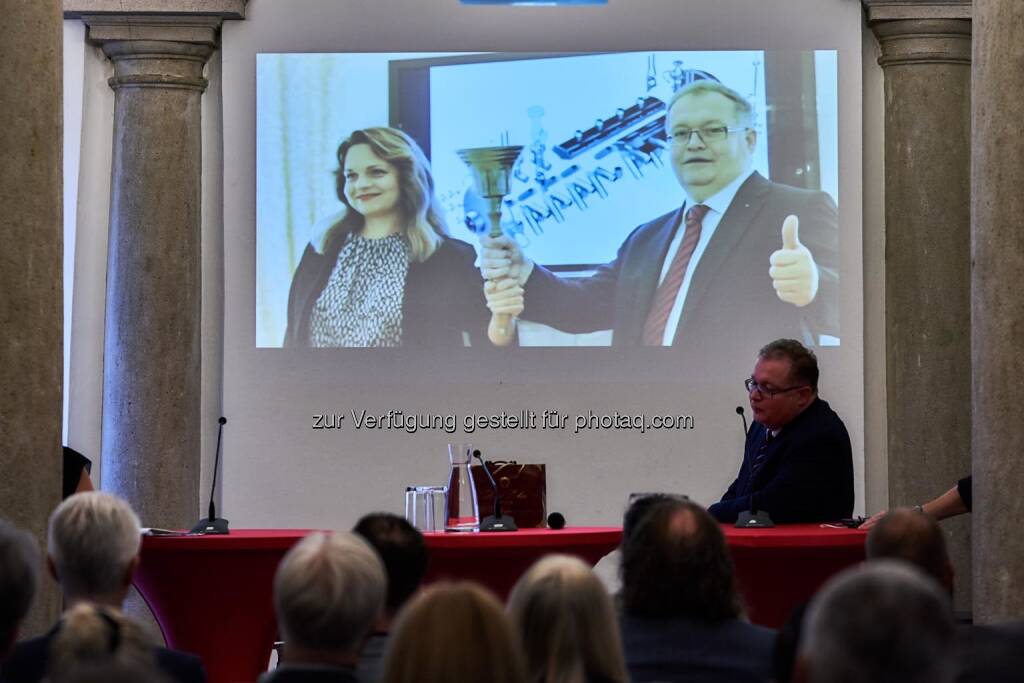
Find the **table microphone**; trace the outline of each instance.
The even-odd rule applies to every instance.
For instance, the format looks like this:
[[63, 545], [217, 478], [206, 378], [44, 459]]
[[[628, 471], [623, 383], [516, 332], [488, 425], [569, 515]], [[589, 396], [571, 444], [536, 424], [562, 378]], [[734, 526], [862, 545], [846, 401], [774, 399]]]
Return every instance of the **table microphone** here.
[[197, 535], [218, 535], [229, 534], [228, 520], [221, 518], [217, 518], [214, 498], [219, 461], [221, 450], [221, 440], [223, 427], [227, 421], [222, 415], [218, 420], [218, 435], [210, 499], [208, 510], [208, 517], [202, 519], [191, 529], [190, 534]]
[[499, 491], [496, 483], [486, 463], [482, 458], [480, 449], [474, 449], [471, 455], [479, 460], [484, 471], [494, 490], [494, 509], [493, 514], [482, 519], [480, 525], [480, 531], [485, 532], [492, 531], [496, 532], [501, 531], [517, 531], [518, 529], [512, 517], [511, 516], [502, 514], [501, 504]]
[[756, 500], [756, 492], [751, 494], [751, 509], [748, 511], [740, 512], [734, 526], [737, 528], [771, 528], [775, 526], [767, 511], [757, 509]]

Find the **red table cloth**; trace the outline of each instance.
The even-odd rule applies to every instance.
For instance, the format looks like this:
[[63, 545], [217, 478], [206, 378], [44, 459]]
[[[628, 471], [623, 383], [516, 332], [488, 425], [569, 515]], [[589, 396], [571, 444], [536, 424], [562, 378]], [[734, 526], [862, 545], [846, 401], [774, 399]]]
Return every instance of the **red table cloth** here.
[[[277, 631], [272, 602], [272, 583], [277, 564], [286, 551], [308, 532], [304, 530], [234, 530], [226, 536], [146, 537], [134, 583], [153, 611], [170, 647], [196, 653], [203, 659], [211, 683], [254, 681], [266, 666]], [[829, 576], [864, 559], [864, 532], [850, 529], [830, 529], [816, 524], [780, 526], [772, 529], [739, 529], [723, 526], [734, 561], [739, 587], [752, 622], [778, 628], [793, 607], [809, 599]], [[470, 579], [485, 584], [504, 599], [521, 573], [543, 554], [557, 552], [573, 554], [592, 564], [619, 545], [621, 528], [528, 529], [511, 533], [425, 534], [430, 560], [426, 582], [444, 579]]]
[[[277, 630], [272, 602], [272, 578], [283, 554], [309, 531], [305, 530], [234, 530], [227, 536], [144, 537], [140, 565], [134, 577], [135, 586], [151, 608], [170, 647], [198, 654], [203, 660], [211, 683], [253, 682], [266, 667]], [[442, 579], [472, 579], [487, 586], [504, 598], [525, 568], [546, 553], [560, 552], [575, 555], [592, 564], [617, 546], [621, 536], [620, 528], [531, 529], [508, 533], [425, 534], [430, 560], [426, 582]]]

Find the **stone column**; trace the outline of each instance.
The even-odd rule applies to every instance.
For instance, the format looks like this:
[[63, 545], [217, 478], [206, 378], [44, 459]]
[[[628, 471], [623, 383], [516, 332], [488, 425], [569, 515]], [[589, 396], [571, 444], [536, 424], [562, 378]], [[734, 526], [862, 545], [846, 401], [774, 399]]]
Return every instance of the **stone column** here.
[[109, 82], [115, 93], [105, 331], [102, 442], [102, 488], [123, 496], [137, 509], [144, 526], [188, 528], [197, 520], [200, 504], [200, 318], [201, 98], [205, 89], [204, 66], [217, 44], [220, 17], [103, 15], [86, 15], [89, 41], [100, 46], [113, 63], [114, 75]]
[[[62, 370], [63, 366], [62, 269], [62, 34], [60, 0], [36, 0], [32, 2], [4, 3], [0, 16], [0, 148], [4, 157], [0, 172], [0, 298], [0, 473], [0, 515], [34, 534], [44, 547], [47, 518], [61, 498]], [[59, 610], [59, 598], [51, 582], [41, 577], [34, 606], [22, 629], [23, 635], [35, 635], [50, 627]]]
[[[970, 470], [971, 429], [970, 264], [970, 135], [971, 31], [970, 2], [891, 2], [864, 0], [870, 25], [879, 42], [885, 85], [885, 311], [889, 497], [890, 507], [920, 504], [941, 494]], [[969, 608], [970, 542], [968, 519], [944, 523], [957, 576], [957, 608]]]
[[976, 0], [974, 8], [973, 154], [971, 174], [973, 189], [972, 257], [973, 387], [974, 434], [973, 451], [974, 617], [981, 624], [1021, 617], [1024, 612], [1024, 540], [1018, 524], [1024, 511], [1024, 429], [1020, 413], [1024, 395], [1021, 379], [1024, 374], [1024, 300], [1020, 286], [1024, 273], [1024, 141], [1020, 131], [1024, 113], [1024, 71], [1024, 44], [1021, 40], [1024, 6], [1017, 0]]

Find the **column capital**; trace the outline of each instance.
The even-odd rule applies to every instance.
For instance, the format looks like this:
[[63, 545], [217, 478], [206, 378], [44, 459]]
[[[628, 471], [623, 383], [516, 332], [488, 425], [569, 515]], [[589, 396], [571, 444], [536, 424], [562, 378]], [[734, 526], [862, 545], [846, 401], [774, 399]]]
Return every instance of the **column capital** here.
[[881, 54], [878, 62], [882, 67], [916, 64], [954, 64], [969, 65], [971, 61], [972, 5], [969, 0], [862, 0], [869, 25], [880, 44]]
[[970, 20], [972, 15], [972, 0], [862, 0], [869, 24], [886, 21], [938, 19], [949, 19]]
[[165, 15], [184, 16], [204, 16], [222, 19], [244, 19], [247, 0], [63, 0], [64, 19], [82, 18], [89, 15], [116, 15], [143, 18]]

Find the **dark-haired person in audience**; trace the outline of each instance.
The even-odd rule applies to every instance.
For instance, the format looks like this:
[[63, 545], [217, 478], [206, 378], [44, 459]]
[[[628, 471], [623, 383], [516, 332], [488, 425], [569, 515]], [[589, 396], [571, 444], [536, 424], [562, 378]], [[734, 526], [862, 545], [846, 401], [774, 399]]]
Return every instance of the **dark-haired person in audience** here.
[[886, 514], [869, 532], [865, 545], [867, 560], [888, 559], [903, 560], [913, 565], [935, 580], [951, 597], [953, 592], [954, 571], [947, 551], [945, 538], [936, 521], [929, 516], [911, 509], [894, 509]]
[[0, 518], [0, 680], [3, 680], [3, 663], [15, 642], [20, 624], [29, 610], [38, 585], [39, 549], [31, 535], [19, 529], [5, 519]]
[[536, 562], [515, 584], [508, 601], [508, 611], [523, 643], [529, 680], [534, 683], [627, 683], [628, 677], [623, 656], [618, 624], [611, 598], [588, 564], [575, 557], [564, 555], [549, 555]]
[[845, 571], [830, 580], [811, 603], [805, 622], [794, 679], [800, 683], [847, 683], [854, 681], [877, 683], [952, 683], [955, 677], [953, 616], [948, 598], [935, 581], [907, 563], [893, 560], [877, 560]]
[[153, 647], [143, 628], [114, 608], [80, 601], [63, 615], [51, 643], [47, 676], [47, 683], [173, 683], [158, 669]]
[[384, 657], [391, 627], [398, 612], [418, 589], [426, 572], [428, 560], [427, 551], [423, 535], [402, 517], [388, 513], [372, 513], [361, 518], [353, 529], [355, 533], [364, 538], [377, 553], [383, 563], [387, 579], [387, 596], [384, 608], [364, 646], [357, 667], [358, 677], [361, 683], [375, 683], [382, 678]]
[[449, 236], [435, 191], [429, 163], [419, 146], [405, 132], [384, 126], [356, 130], [338, 147], [337, 195], [347, 208], [342, 218], [321, 235], [315, 236], [305, 250], [293, 276], [289, 296], [285, 347], [383, 347], [408, 346], [451, 347], [484, 344], [489, 320], [473, 246]]
[[364, 639], [382, 612], [386, 593], [386, 579], [382, 563], [371, 547], [357, 534], [312, 532], [289, 551], [279, 564], [274, 583], [274, 600], [284, 644], [281, 667], [261, 678], [261, 683], [357, 683], [355, 668]]
[[[866, 553], [869, 561], [882, 558], [900, 559], [909, 562], [936, 580], [952, 598], [953, 588], [953, 569], [947, 552], [945, 538], [933, 515], [913, 509], [894, 509], [883, 515], [871, 529], [866, 542]], [[1024, 673], [1024, 620], [996, 625], [960, 625], [957, 632], [958, 680], [962, 683], [995, 683], [1014, 679]]]
[[[898, 560], [910, 563], [939, 583], [948, 595], [952, 597], [953, 583], [953, 568], [947, 553], [944, 536], [935, 521], [929, 517], [909, 509], [895, 509], [888, 513], [882, 521], [870, 531], [865, 544], [867, 560], [871, 561], [884, 560]], [[808, 605], [802, 604], [793, 610], [779, 634], [776, 644], [774, 659], [775, 683], [789, 683], [792, 677], [803, 621]]]
[[740, 512], [754, 509], [767, 511], [775, 523], [795, 523], [839, 520], [852, 514], [854, 499], [852, 451], [848, 433], [841, 419], [818, 394], [819, 371], [816, 356], [795, 339], [779, 339], [768, 344], [759, 351], [752, 375], [745, 381], [754, 420], [747, 434], [743, 459], [738, 475], [719, 502], [707, 509], [720, 522], [735, 522]]
[[732, 564], [720, 526], [701, 506], [686, 500], [666, 500], [655, 504], [641, 517], [631, 535], [623, 539], [621, 562], [622, 588], [619, 596], [623, 613], [621, 628], [627, 667], [634, 683], [649, 681], [698, 682], [764, 682], [770, 678], [774, 631], [744, 622]]
[[516, 632], [497, 598], [481, 586], [467, 582], [436, 584], [417, 594], [399, 615], [394, 627], [385, 662], [384, 683], [527, 683], [521, 645]]
[[[73, 495], [59, 505], [51, 515], [48, 530], [48, 568], [59, 584], [68, 610], [83, 602], [120, 610], [130, 587], [133, 572], [138, 563], [141, 540], [139, 519], [126, 501], [110, 494], [93, 491]], [[44, 636], [18, 643], [14, 652], [4, 666], [3, 677], [11, 683], [36, 683], [44, 678], [51, 645], [57, 632], [56, 627]], [[158, 667], [173, 680], [182, 683], [202, 683], [207, 679], [202, 665], [196, 656], [154, 646], [154, 654]]]

